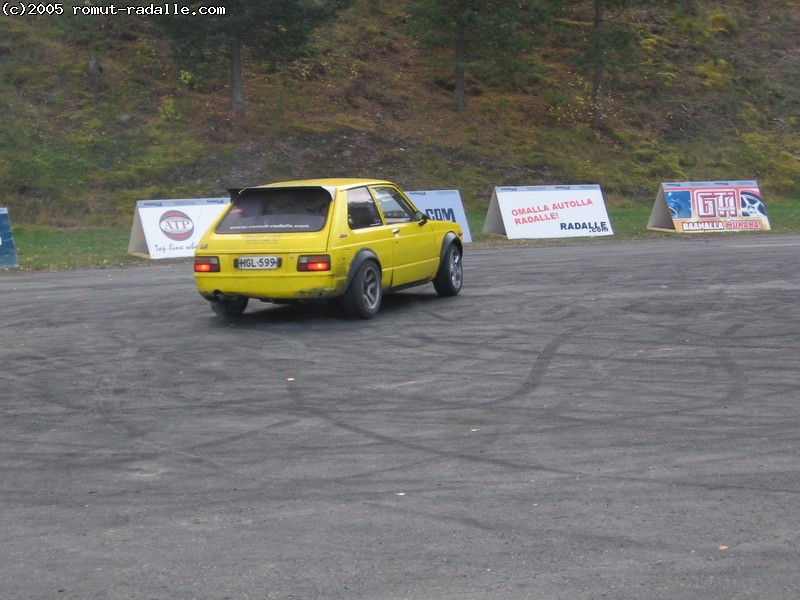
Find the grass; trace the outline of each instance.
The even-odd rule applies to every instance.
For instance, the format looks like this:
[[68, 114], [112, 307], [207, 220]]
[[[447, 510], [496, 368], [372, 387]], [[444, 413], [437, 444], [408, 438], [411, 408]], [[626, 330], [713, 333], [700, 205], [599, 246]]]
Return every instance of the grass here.
[[129, 229], [118, 229], [52, 230], [23, 228], [11, 230], [21, 270], [57, 270], [79, 268], [124, 266], [134, 264], [142, 264], [143, 260], [127, 254], [128, 241], [130, 233]]
[[[12, 231], [21, 271], [28, 271], [72, 269], [77, 268], [106, 268], [145, 264], [150, 261], [128, 255], [127, 250], [130, 233], [129, 228], [62, 230], [51, 230], [24, 226]], [[638, 206], [608, 209], [615, 235], [613, 239], [625, 240], [644, 239], [661, 239], [674, 236], [721, 235], [727, 234], [687, 234], [650, 231], [646, 228], [652, 206]], [[780, 202], [767, 206], [773, 233], [800, 233], [800, 205], [796, 202]], [[489, 242], [493, 244], [503, 243], [503, 239], [496, 236], [485, 236], [482, 231], [486, 211], [471, 211], [467, 215], [474, 244]], [[584, 241], [599, 240], [610, 238], [579, 238]], [[729, 235], [752, 235], [746, 233], [728, 234]]]

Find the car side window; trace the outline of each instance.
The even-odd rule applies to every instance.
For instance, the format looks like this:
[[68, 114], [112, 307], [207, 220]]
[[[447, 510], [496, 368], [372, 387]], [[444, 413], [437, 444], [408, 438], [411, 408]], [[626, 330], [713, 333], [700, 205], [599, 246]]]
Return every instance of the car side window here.
[[372, 189], [379, 204], [382, 212], [388, 224], [410, 222], [415, 220], [414, 212], [402, 196], [399, 191], [391, 187], [374, 187]]
[[348, 223], [351, 229], [355, 230], [373, 227], [382, 225], [382, 221], [374, 201], [366, 186], [347, 190]]

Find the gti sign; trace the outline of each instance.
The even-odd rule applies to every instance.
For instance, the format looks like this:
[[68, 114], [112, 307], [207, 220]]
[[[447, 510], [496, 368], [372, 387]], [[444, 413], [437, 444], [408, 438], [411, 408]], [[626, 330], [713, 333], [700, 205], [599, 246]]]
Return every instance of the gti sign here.
[[463, 242], [472, 242], [468, 223], [461, 198], [458, 190], [436, 190], [434, 191], [414, 191], [406, 192], [417, 208], [425, 212], [430, 219], [449, 221], [460, 223], [464, 233]]
[[670, 182], [661, 184], [648, 224], [648, 229], [660, 231], [696, 233], [701, 232], [770, 231], [770, 225], [760, 190], [756, 181], [717, 181], [715, 182]]
[[19, 265], [12, 234], [10, 222], [7, 208], [0, 208], [0, 269], [18, 268]]
[[210, 198], [206, 199], [162, 200], [141, 201], [137, 202], [128, 249], [129, 254], [146, 258], [158, 259], [193, 256], [198, 241], [229, 202], [229, 198]]

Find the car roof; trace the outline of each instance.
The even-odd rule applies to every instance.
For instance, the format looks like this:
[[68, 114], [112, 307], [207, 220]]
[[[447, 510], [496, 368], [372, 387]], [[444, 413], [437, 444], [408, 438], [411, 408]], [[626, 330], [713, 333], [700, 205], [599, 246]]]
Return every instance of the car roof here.
[[320, 187], [324, 188], [333, 196], [336, 189], [347, 189], [366, 185], [381, 184], [396, 185], [391, 182], [379, 179], [357, 178], [318, 178], [316, 179], [296, 180], [277, 182], [255, 186], [247, 186], [229, 189], [230, 192], [236, 194], [246, 190], [251, 190], [267, 188], [296, 187]]

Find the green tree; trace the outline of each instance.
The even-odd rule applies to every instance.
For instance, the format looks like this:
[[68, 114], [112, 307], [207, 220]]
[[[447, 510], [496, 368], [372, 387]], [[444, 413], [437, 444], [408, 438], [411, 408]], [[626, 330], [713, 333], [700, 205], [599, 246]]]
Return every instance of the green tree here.
[[535, 38], [533, 30], [543, 22], [546, 14], [540, 3], [535, 0], [419, 0], [408, 6], [408, 28], [427, 47], [451, 49], [454, 84], [453, 101], [456, 109], [464, 109], [466, 96], [466, 73], [470, 72], [478, 77], [485, 77], [491, 73], [509, 80], [530, 69], [524, 58], [534, 46]]
[[[603, 121], [603, 95], [605, 91], [607, 74], [620, 69], [633, 68], [638, 62], [635, 43], [637, 36], [627, 23], [620, 20], [620, 11], [636, 0], [593, 0], [593, 24], [588, 45], [586, 59], [592, 74], [592, 88], [591, 101], [593, 108], [593, 119], [596, 126]], [[612, 21], [608, 21], [609, 10], [617, 18]]]
[[604, 117], [604, 100], [609, 88], [609, 82], [621, 72], [634, 69], [640, 65], [640, 57], [638, 49], [639, 35], [630, 19], [630, 9], [637, 6], [655, 10], [660, 7], [681, 5], [687, 7], [694, 5], [694, 0], [580, 0], [565, 4], [556, 2], [565, 10], [590, 9], [592, 13], [590, 30], [581, 62], [584, 67], [591, 75], [591, 104], [593, 108], [593, 124], [601, 127]]
[[[173, 51], [180, 64], [189, 71], [209, 75], [217, 72], [222, 64], [227, 64], [230, 77], [231, 112], [236, 117], [244, 116], [245, 104], [243, 67], [244, 56], [251, 55], [257, 59], [273, 63], [293, 57], [302, 52], [310, 32], [344, 5], [343, 1], [325, 2], [310, 0], [221, 0], [214, 5], [224, 8], [224, 14], [159, 17], [155, 19], [171, 39]], [[200, 7], [208, 6], [208, 1], [185, 4], [193, 12], [199, 12]]]

